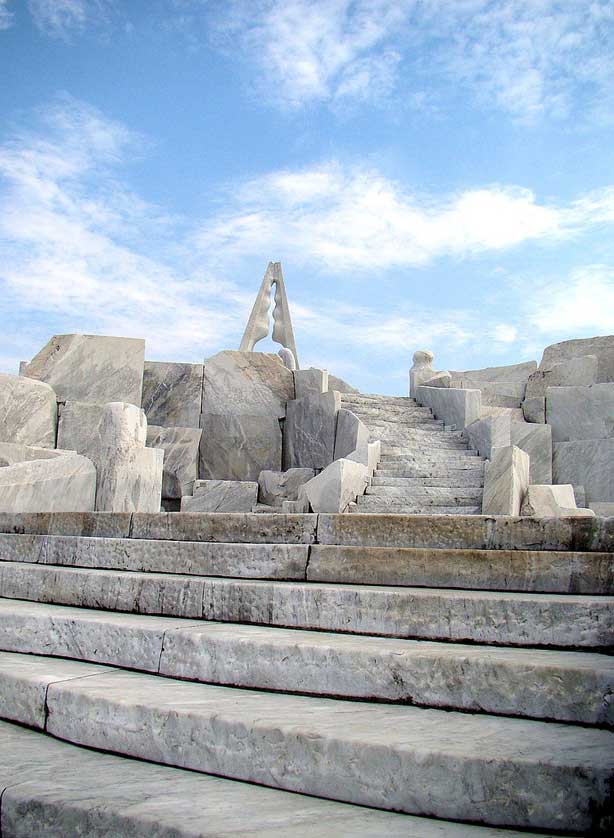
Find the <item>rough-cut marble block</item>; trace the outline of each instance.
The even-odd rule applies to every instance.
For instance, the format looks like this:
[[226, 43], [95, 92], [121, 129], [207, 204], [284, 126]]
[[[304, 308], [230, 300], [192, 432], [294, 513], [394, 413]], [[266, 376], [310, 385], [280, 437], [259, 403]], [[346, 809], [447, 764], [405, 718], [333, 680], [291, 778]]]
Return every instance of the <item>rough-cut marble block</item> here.
[[258, 483], [254, 481], [205, 480], [198, 480], [194, 486], [194, 496], [182, 497], [181, 506], [181, 512], [200, 512], [204, 513], [223, 512], [250, 512], [257, 502], [258, 492]]
[[261, 470], [281, 471], [282, 466], [282, 434], [279, 421], [275, 416], [259, 414], [251, 415], [242, 413], [235, 415], [206, 413], [201, 416], [202, 435], [200, 449], [200, 477], [210, 479], [245, 481], [257, 480]]
[[368, 466], [343, 458], [335, 461], [325, 468], [321, 473], [304, 485], [300, 491], [299, 498], [307, 498], [313, 512], [341, 513], [345, 511], [349, 503], [354, 502], [358, 496], [363, 494], [368, 482], [369, 476]]
[[596, 502], [614, 502], [614, 439], [579, 440], [554, 444], [553, 467], [553, 478], [555, 483], [570, 483], [584, 486], [586, 494], [586, 501], [590, 507]]
[[28, 377], [41, 380], [52, 386], [56, 393], [58, 401], [74, 400], [102, 404], [115, 401], [123, 401], [137, 405], [141, 404], [145, 340], [116, 337], [71, 334], [54, 336], [26, 367], [23, 374]]
[[134, 405], [120, 402], [113, 402], [105, 405], [99, 428], [97, 450], [92, 455], [97, 469], [98, 479], [96, 498], [96, 510], [114, 512], [160, 512], [164, 452], [158, 449], [146, 448], [147, 422], [144, 412]]
[[553, 441], [558, 442], [583, 439], [598, 439], [614, 437], [614, 382], [584, 386], [552, 387], [548, 388], [546, 396], [546, 421], [552, 428]]
[[351, 411], [342, 407], [338, 412], [337, 419], [334, 454], [334, 459], [339, 459], [348, 456], [357, 450], [366, 451], [370, 436], [368, 427]]
[[598, 363], [596, 383], [614, 382], [614, 335], [582, 339], [577, 339], [565, 341], [548, 346], [544, 351], [540, 365], [540, 369], [548, 369], [554, 364], [574, 358], [590, 355], [596, 356]]
[[191, 427], [172, 427], [166, 428], [148, 424], [147, 431], [147, 447], [164, 450], [162, 493], [164, 499], [177, 499], [192, 492], [192, 485], [199, 477], [199, 450], [202, 430]]
[[545, 397], [547, 388], [551, 386], [564, 386], [587, 385], [595, 383], [597, 379], [598, 361], [596, 355], [587, 355], [552, 364], [547, 368], [541, 368], [532, 373], [527, 383], [525, 399]]
[[69, 401], [59, 405], [58, 448], [75, 451], [85, 456], [91, 457], [99, 445], [99, 428], [102, 418], [104, 406], [85, 402]]
[[537, 397], [525, 398], [522, 404], [522, 409], [525, 420], [530, 423], [546, 423], [546, 402], [545, 397]]
[[447, 388], [451, 386], [451, 376], [449, 372], [445, 371], [438, 372], [431, 378], [422, 382], [424, 386], [437, 387], [442, 387]]
[[146, 361], [144, 367], [143, 390], [141, 405], [145, 412], [149, 424], [166, 427], [198, 428], [201, 410], [204, 368], [201, 364], [154, 362]]
[[530, 456], [530, 466], [529, 479], [531, 484], [552, 484], [552, 430], [550, 426], [545, 424], [511, 423], [510, 430], [510, 443], [519, 447]]
[[452, 426], [458, 430], [462, 430], [475, 421], [480, 419], [482, 398], [480, 390], [460, 389], [418, 386], [416, 390], [416, 399], [419, 404], [430, 408], [437, 419], [441, 419], [448, 425]]
[[297, 501], [300, 487], [315, 476], [314, 468], [293, 468], [285, 472], [266, 470], [261, 472], [258, 479], [259, 489], [259, 502], [274, 507], [281, 507], [284, 501]]
[[286, 402], [294, 398], [294, 383], [293, 372], [287, 369], [276, 354], [232, 351], [222, 351], [204, 362], [202, 413], [226, 416], [266, 416], [278, 419], [284, 417], [286, 412]]
[[314, 368], [294, 371], [295, 394], [296, 400], [311, 395], [317, 395], [328, 391], [329, 387], [329, 373], [325, 370]]
[[591, 510], [577, 507], [572, 484], [552, 485], [539, 485], [535, 484], [528, 487], [521, 509], [521, 515], [535, 517], [594, 517], [595, 513]]
[[529, 484], [529, 456], [517, 446], [510, 445], [503, 448], [493, 449], [491, 461], [486, 465], [485, 474], [482, 511], [483, 515], [501, 515], [516, 516], [520, 514], [521, 505]]
[[25, 445], [54, 448], [56, 443], [57, 407], [55, 391], [48, 385], [42, 382], [18, 376], [0, 373], [0, 441], [21, 443]]
[[510, 444], [511, 432], [511, 418], [509, 412], [485, 417], [468, 425], [466, 431], [471, 448], [477, 451], [482, 457], [490, 459], [494, 448], [504, 447]]
[[328, 390], [335, 390], [341, 393], [351, 393], [358, 394], [360, 391], [349, 384], [342, 379], [330, 373], [328, 375]]
[[60, 456], [43, 455], [45, 459], [33, 459], [0, 468], [0, 512], [89, 512], [94, 510], [96, 491], [96, 469], [90, 460], [71, 452], [61, 452]]
[[0, 468], [34, 460], [46, 459], [50, 459], [74, 453], [71, 451], [44, 448], [24, 445], [20, 443], [8, 443], [0, 442]]
[[339, 391], [331, 391], [324, 393], [288, 402], [284, 434], [284, 470], [297, 467], [321, 469], [330, 464], [334, 458], [335, 435], [337, 416], [341, 403]]
[[453, 387], [463, 387], [464, 380], [479, 381], [485, 383], [504, 382], [502, 383], [514, 382], [526, 383], [529, 377], [537, 368], [537, 362], [531, 361], [513, 365], [492, 367], [475, 370], [459, 371], [450, 371]]

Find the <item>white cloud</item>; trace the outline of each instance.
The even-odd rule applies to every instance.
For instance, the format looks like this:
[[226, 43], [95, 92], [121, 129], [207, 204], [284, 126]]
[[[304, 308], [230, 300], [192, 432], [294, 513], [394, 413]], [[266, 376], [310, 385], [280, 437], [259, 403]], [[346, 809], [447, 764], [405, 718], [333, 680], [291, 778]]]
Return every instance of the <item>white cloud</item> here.
[[114, 0], [28, 0], [28, 8], [37, 27], [47, 34], [55, 37], [66, 38], [74, 31], [81, 31], [88, 25], [99, 21], [105, 18], [108, 11], [114, 4]]
[[13, 24], [14, 20], [14, 13], [7, 8], [8, 0], [0, 0], [0, 31], [6, 29], [10, 28]]
[[530, 190], [512, 186], [496, 185], [443, 197], [418, 195], [374, 171], [361, 168], [345, 168], [335, 162], [297, 171], [274, 172], [228, 190], [228, 209], [203, 227], [196, 237], [196, 243], [203, 251], [217, 252], [226, 259], [268, 248], [304, 263], [325, 265], [332, 271], [369, 270], [424, 265], [441, 256], [463, 257], [484, 252], [503, 250], [530, 241], [556, 240], [571, 236], [589, 226], [614, 219], [614, 189], [590, 193], [567, 207], [540, 202]]
[[530, 324], [541, 333], [557, 336], [577, 336], [581, 334], [614, 334], [614, 268], [600, 264], [586, 266], [575, 270], [565, 279], [546, 283], [530, 296], [530, 301], [526, 307]]
[[518, 337], [518, 330], [515, 326], [508, 324], [500, 323], [495, 326], [491, 333], [492, 338], [497, 342], [505, 344], [515, 343]]

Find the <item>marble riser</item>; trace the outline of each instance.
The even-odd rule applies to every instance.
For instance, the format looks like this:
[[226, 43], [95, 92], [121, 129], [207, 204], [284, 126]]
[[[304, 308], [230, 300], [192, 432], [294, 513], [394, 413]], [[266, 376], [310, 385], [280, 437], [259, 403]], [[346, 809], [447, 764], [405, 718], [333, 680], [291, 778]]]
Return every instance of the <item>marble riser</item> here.
[[472, 516], [481, 514], [481, 507], [460, 505], [458, 506], [436, 506], [432, 505], [428, 506], [420, 503], [413, 505], [406, 503], [378, 503], [374, 501], [368, 503], [362, 504], [354, 509], [348, 510], [352, 514], [374, 514], [381, 515], [390, 514], [420, 516], [431, 514], [436, 515]]
[[390, 485], [375, 485], [366, 489], [366, 498], [372, 496], [396, 498], [401, 500], [410, 499], [429, 501], [436, 503], [442, 503], [450, 501], [452, 503], [462, 500], [476, 502], [481, 500], [483, 489], [474, 487], [460, 487], [456, 488], [446, 487], [411, 486], [410, 487]]
[[483, 477], [482, 473], [474, 474], [472, 472], [466, 473], [461, 471], [457, 472], [452, 472], [445, 476], [437, 477], [405, 477], [394, 474], [383, 474], [379, 471], [376, 471], [371, 482], [371, 486], [393, 486], [404, 487], [408, 489], [415, 487], [439, 487], [443, 488], [452, 487], [468, 487], [481, 488], [483, 484]]

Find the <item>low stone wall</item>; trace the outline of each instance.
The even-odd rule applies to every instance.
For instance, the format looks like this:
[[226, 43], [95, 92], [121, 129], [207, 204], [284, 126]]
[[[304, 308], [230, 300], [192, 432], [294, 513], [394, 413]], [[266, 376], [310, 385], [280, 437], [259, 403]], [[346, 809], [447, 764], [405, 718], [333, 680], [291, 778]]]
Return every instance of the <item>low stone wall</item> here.
[[463, 430], [471, 423], [480, 419], [481, 409], [481, 390], [469, 390], [465, 389], [418, 386], [416, 390], [416, 400], [419, 405], [429, 407], [432, 411], [436, 418], [443, 420], [445, 424], [451, 426], [457, 430]]

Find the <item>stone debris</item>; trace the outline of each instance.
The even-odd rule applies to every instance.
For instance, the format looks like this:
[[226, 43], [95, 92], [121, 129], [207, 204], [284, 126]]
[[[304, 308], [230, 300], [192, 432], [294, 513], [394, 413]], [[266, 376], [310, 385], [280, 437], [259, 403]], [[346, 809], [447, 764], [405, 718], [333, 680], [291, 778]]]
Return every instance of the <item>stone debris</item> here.
[[194, 483], [193, 496], [182, 497], [181, 512], [251, 512], [258, 499], [258, 483], [245, 481], [215, 480], [199, 480]]

